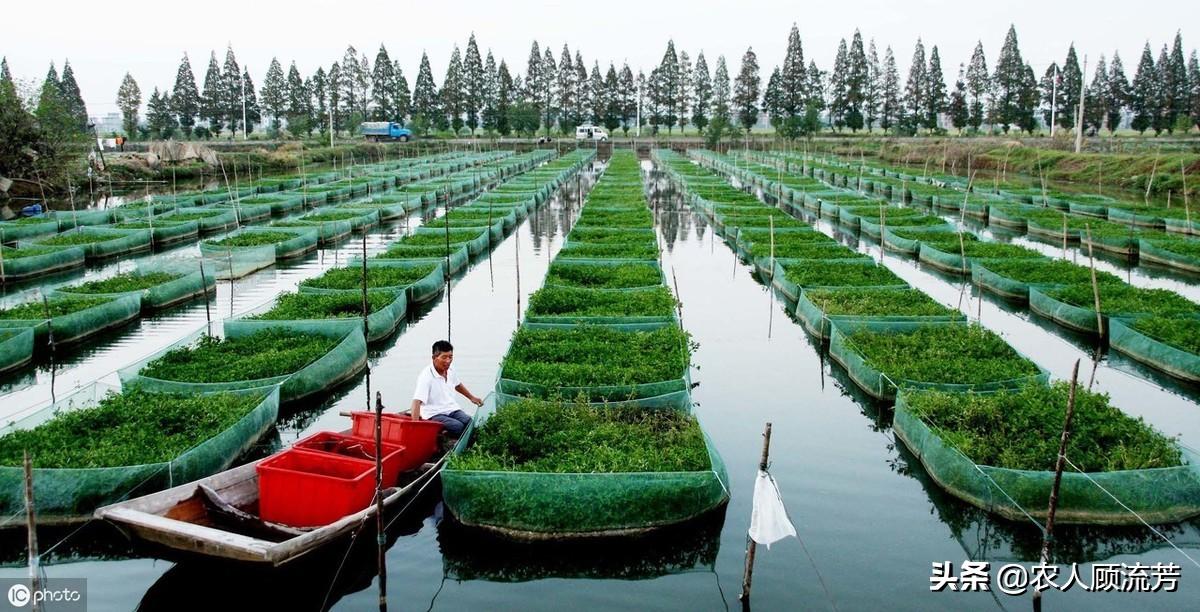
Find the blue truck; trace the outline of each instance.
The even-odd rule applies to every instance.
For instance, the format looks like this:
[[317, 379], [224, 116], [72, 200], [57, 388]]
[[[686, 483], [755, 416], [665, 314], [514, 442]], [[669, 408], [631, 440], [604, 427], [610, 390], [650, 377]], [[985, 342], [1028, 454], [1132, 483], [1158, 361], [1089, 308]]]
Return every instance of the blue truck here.
[[376, 142], [386, 140], [405, 142], [409, 141], [413, 136], [411, 130], [404, 128], [400, 123], [381, 121], [375, 122], [365, 122], [361, 124], [360, 131], [368, 141]]

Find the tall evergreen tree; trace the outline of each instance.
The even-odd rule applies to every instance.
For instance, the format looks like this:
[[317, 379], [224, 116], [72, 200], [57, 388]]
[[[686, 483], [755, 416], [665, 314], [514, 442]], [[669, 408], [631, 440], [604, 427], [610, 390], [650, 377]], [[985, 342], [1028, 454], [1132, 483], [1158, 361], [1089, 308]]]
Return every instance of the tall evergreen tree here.
[[573, 115], [578, 123], [582, 123], [591, 112], [592, 101], [590, 88], [588, 84], [589, 76], [583, 61], [581, 53], [577, 50], [575, 54], [575, 60], [574, 64], [576, 93], [575, 98], [575, 107], [573, 111]]
[[740, 71], [734, 85], [733, 104], [739, 122], [748, 133], [757, 122], [759, 113], [758, 102], [760, 95], [760, 78], [757, 58], [752, 48], [748, 48], [742, 59]]
[[604, 76], [601, 74], [598, 61], [594, 61], [594, 63], [588, 79], [589, 93], [589, 99], [591, 110], [589, 120], [595, 125], [604, 125], [606, 117], [606, 111], [609, 105]]
[[396, 121], [403, 118], [397, 118], [396, 102], [394, 97], [393, 82], [395, 78], [395, 67], [384, 45], [381, 44], [374, 61], [374, 65], [371, 74], [371, 100], [370, 117], [376, 121]]
[[1063, 112], [1064, 107], [1063, 102], [1065, 95], [1062, 86], [1061, 71], [1056, 63], [1052, 62], [1047, 68], [1039, 84], [1041, 107], [1043, 122], [1049, 127], [1052, 122], [1059, 123], [1055, 114]]
[[474, 34], [472, 32], [468, 42], [463, 63], [463, 99], [466, 125], [474, 136], [475, 129], [479, 127], [481, 115], [485, 100], [485, 91], [486, 87], [484, 66]]
[[679, 56], [675, 112], [679, 128], [682, 135], [689, 120], [689, 115], [694, 86], [693, 80], [694, 76], [690, 58], [686, 51], [680, 51]]
[[922, 41], [919, 37], [916, 43], [905, 90], [906, 114], [914, 127], [925, 124], [924, 119], [928, 105], [926, 94], [929, 80], [924, 46]]
[[846, 125], [846, 116], [848, 108], [848, 77], [849, 67], [848, 52], [846, 42], [844, 38], [840, 40], [829, 82], [829, 113], [830, 121], [834, 128], [839, 130]]
[[1037, 128], [1035, 115], [1038, 101], [1038, 84], [1036, 76], [1032, 68], [1028, 63], [1024, 65], [1017, 102], [1017, 116], [1016, 125], [1022, 130], [1032, 135]]
[[847, 127], [855, 132], [863, 127], [865, 122], [865, 101], [869, 75], [869, 66], [860, 32], [856, 29], [852, 38], [847, 61], [846, 86], [846, 111], [845, 118]]
[[[38, 102], [34, 113], [41, 136], [46, 144], [45, 152], [52, 158], [50, 165], [56, 165], [59, 160], [70, 154], [65, 145], [79, 139], [82, 133], [77, 124], [77, 118], [62, 89], [62, 81], [52, 63], [40, 91]], [[46, 165], [41, 159], [38, 164]]]
[[[992, 117], [990, 123], [999, 124], [1006, 134], [1013, 125], [1019, 126], [1026, 111], [1033, 114], [1033, 107], [1025, 108], [1028, 102], [1025, 64], [1020, 52], [1015, 26], [1010, 25], [998, 59], [993, 77], [994, 101], [991, 109]], [[1035, 108], [1037, 99], [1035, 94], [1033, 102]], [[1036, 95], [1036, 77], [1034, 83], [1034, 91]]]
[[1085, 96], [1086, 100], [1083, 121], [1085, 130], [1094, 133], [1099, 133], [1104, 126], [1106, 109], [1109, 105], [1107, 99], [1110, 94], [1110, 89], [1107, 82], [1108, 74], [1107, 63], [1105, 57], [1101, 55], [1096, 65], [1093, 79], [1086, 91]]
[[172, 137], [177, 126], [175, 117], [171, 110], [169, 96], [166, 92], [160, 93], [157, 87], [155, 87], [148, 101], [147, 116], [147, 126], [153, 137], [168, 139]]
[[1153, 126], [1157, 135], [1164, 131], [1170, 131], [1172, 127], [1170, 91], [1171, 86], [1170, 77], [1170, 62], [1168, 48], [1164, 43], [1155, 66], [1156, 72], [1155, 86], [1156, 96], [1156, 112]]
[[234, 134], [242, 127], [243, 111], [243, 90], [242, 71], [237, 61], [231, 44], [227, 49], [223, 66], [220, 93], [220, 103], [222, 111], [230, 131]]
[[708, 124], [710, 118], [713, 92], [712, 80], [704, 53], [702, 51], [698, 54], [694, 70], [694, 81], [692, 105], [692, 122], [702, 133]]
[[[656, 98], [652, 97], [654, 105], [661, 111], [655, 115], [660, 118], [660, 123], [666, 125], [670, 133], [677, 119], [676, 113], [678, 106], [679, 81], [681, 77], [680, 72], [679, 59], [673, 41], [669, 39], [667, 47], [656, 73], [658, 77], [656, 85], [653, 89], [657, 96]], [[755, 91], [755, 99], [759, 96]]]
[[253, 132], [256, 125], [261, 123], [261, 111], [258, 103], [254, 84], [247, 70], [243, 69], [242, 82], [244, 89], [245, 117], [246, 123], [245, 128], [247, 133]]
[[872, 39], [869, 44], [867, 55], [867, 80], [864, 88], [863, 111], [867, 131], [872, 130], [879, 118], [882, 92], [882, 69], [874, 40]]
[[1194, 126], [1200, 128], [1200, 58], [1198, 58], [1197, 51], [1193, 50], [1190, 56], [1188, 64], [1188, 78], [1190, 86], [1189, 95], [1189, 112]]
[[1109, 73], [1106, 83], [1109, 90], [1105, 98], [1106, 103], [1105, 112], [1105, 122], [1111, 135], [1120, 127], [1125, 109], [1129, 106], [1130, 87], [1119, 54], [1114, 52], [1112, 61], [1109, 65]]
[[510, 109], [518, 103], [518, 92], [519, 88], [512, 77], [505, 61], [502, 60], [497, 70], [496, 109], [497, 116], [496, 123], [496, 131], [503, 136], [510, 134], [512, 129], [509, 119]]
[[445, 117], [445, 121], [455, 135], [459, 134], [464, 125], [463, 115], [465, 107], [464, 94], [464, 76], [460, 49], [455, 45], [451, 54], [440, 93], [441, 104]]
[[336, 136], [342, 129], [344, 125], [343, 116], [343, 104], [341, 99], [343, 90], [342, 81], [342, 73], [340, 64], [335, 61], [331, 65], [327, 74], [326, 85], [327, 94], [326, 98], [327, 108], [326, 113], [328, 126], [332, 134]]
[[117, 92], [116, 104], [122, 115], [122, 127], [126, 136], [132, 139], [137, 136], [138, 116], [141, 100], [140, 88], [131, 75], [127, 71]]
[[981, 42], [977, 42], [966, 71], [966, 84], [968, 95], [969, 118], [967, 123], [972, 129], [977, 130], [981, 127], [987, 114], [985, 102], [991, 88], [991, 84], [984, 51]]
[[797, 117], [803, 114], [809, 97], [808, 87], [808, 75], [806, 69], [802, 44], [797, 25], [794, 22], [789, 33], [787, 48], [783, 64], [780, 70], [781, 111], [789, 117]]
[[[559, 68], [554, 59], [553, 54], [547, 47], [544, 51], [540, 69], [541, 77], [538, 85], [542, 101], [542, 119], [546, 135], [549, 136], [557, 117], [558, 110], [555, 105], [556, 99]], [[562, 68], [569, 71], [572, 67], [568, 64]]]
[[409, 85], [398, 60], [393, 60], [392, 79], [389, 85], [391, 92], [390, 98], [392, 102], [395, 115], [394, 120], [402, 124], [405, 123], [410, 114], [411, 96]]
[[188, 56], [185, 52], [178, 69], [174, 85], [171, 95], [171, 105], [178, 124], [185, 138], [190, 137], [200, 110], [200, 96]]
[[340, 66], [339, 81], [340, 88], [339, 97], [341, 114], [349, 129], [355, 129], [359, 123], [367, 117], [365, 89], [370, 77], [362, 69], [357, 49], [353, 45], [349, 45], [344, 53]]
[[278, 59], [273, 57], [264, 79], [261, 92], [263, 108], [270, 118], [270, 129], [273, 133], [279, 131], [281, 124], [280, 119], [288, 109], [289, 96], [288, 83]]
[[579, 120], [574, 112], [576, 105], [577, 86], [573, 60], [568, 45], [564, 44], [561, 56], [557, 66], [557, 106], [559, 110], [558, 117], [559, 128], [563, 135], [573, 131]]
[[967, 99], [967, 91], [965, 83], [965, 67], [960, 64], [958, 76], [953, 90], [950, 95], [948, 107], [948, 111], [952, 126], [961, 134], [969, 124], [970, 116]]
[[[74, 76], [73, 70], [68, 60], [65, 60], [59, 86], [62, 100], [74, 122], [75, 132], [86, 132], [88, 123], [88, 112], [79, 87]], [[1184, 99], [1186, 105], [1186, 83], [1184, 89]], [[1184, 112], [1186, 114], [1186, 107]]]
[[319, 133], [323, 137], [327, 136], [331, 127], [329, 123], [329, 103], [328, 98], [330, 89], [327, 75], [323, 67], [318, 67], [314, 75], [307, 80], [307, 90], [311, 97], [309, 105], [312, 110], [311, 117], [312, 125], [315, 125]]
[[[1181, 33], [1177, 31], [1170, 54], [1166, 63], [1165, 78], [1162, 83], [1164, 112], [1166, 113], [1166, 124], [1168, 131], [1172, 130], [1180, 117], [1187, 117], [1190, 110], [1190, 87], [1187, 70], [1187, 66], [1184, 54]], [[65, 83], [67, 71], [64, 67], [63, 78]]]
[[628, 63], [624, 63], [618, 77], [618, 94], [621, 124], [623, 131], [627, 136], [632, 123], [635, 119], [637, 112], [638, 97], [637, 84]]
[[731, 85], [724, 55], [719, 55], [714, 73], [713, 84], [713, 119], [719, 118], [727, 124], [733, 119], [731, 114], [733, 106], [731, 95]]
[[602, 121], [609, 133], [615, 135], [615, 130], [622, 126], [622, 116], [620, 92], [620, 78], [614, 64], [610, 62], [607, 72], [605, 73], [603, 85], [605, 102]]
[[484, 65], [483, 107], [481, 121], [482, 126], [487, 133], [496, 133], [499, 118], [497, 110], [499, 82], [499, 76], [498, 67], [491, 51], [489, 48]]
[[540, 85], [543, 78], [541, 71], [542, 62], [540, 49], [536, 40], [532, 43], [527, 63], [524, 85], [525, 91], [522, 92], [524, 99], [535, 107], [540, 119], [542, 112], [542, 89]]
[[214, 51], [210, 53], [210, 58], [203, 84], [203, 92], [200, 104], [200, 117], [208, 123], [208, 129], [214, 136], [218, 136], [223, 128], [226, 114], [222, 102], [222, 88], [223, 80], [218, 62]]
[[1059, 104], [1057, 117], [1058, 125], [1064, 128], [1074, 128], [1077, 118], [1078, 104], [1084, 81], [1074, 46], [1070, 44], [1066, 59], [1061, 68], [1061, 81], [1058, 88], [1063, 97]]
[[[285, 83], [286, 96], [283, 109], [288, 125], [288, 129], [294, 136], [306, 136], [312, 132], [314, 110], [312, 101], [314, 96], [310, 90], [312, 83], [304, 80], [293, 60], [289, 68]], [[263, 94], [264, 99], [266, 87], [264, 83]]]
[[1149, 45], [1146, 43], [1131, 86], [1130, 105], [1133, 116], [1131, 123], [1131, 128], [1141, 133], [1154, 126], [1159, 111], [1159, 99], [1157, 89], [1157, 72]]
[[826, 90], [825, 86], [826, 76], [824, 72], [819, 69], [813, 60], [810, 60], [808, 70], [807, 88], [809, 95], [806, 105], [806, 114], [808, 113], [808, 109], [815, 108], [819, 111], [826, 108], [825, 98], [826, 94]]
[[411, 109], [414, 125], [421, 131], [429, 129], [437, 122], [437, 118], [440, 114], [439, 105], [439, 95], [433, 77], [427, 53], [423, 52], [413, 90]]
[[931, 49], [927, 74], [927, 84], [925, 92], [925, 100], [924, 127], [933, 130], [937, 128], [940, 114], [946, 110], [947, 102], [946, 88], [938, 49], [935, 44]]
[[[0, 58], [0, 176], [24, 176], [33, 174], [35, 170], [39, 168], [46, 145], [39, 133], [34, 116], [27, 110], [21, 99], [5, 58]], [[39, 153], [37, 158], [28, 155], [29, 149]]]
[[881, 92], [880, 127], [886, 131], [891, 129], [897, 125], [903, 114], [900, 80], [893, 52], [890, 46], [885, 49], [885, 53]]
[[770, 76], [763, 96], [762, 109], [768, 115], [770, 123], [777, 133], [782, 134], [784, 125], [788, 119], [782, 108], [781, 72], [779, 67], [775, 67]]

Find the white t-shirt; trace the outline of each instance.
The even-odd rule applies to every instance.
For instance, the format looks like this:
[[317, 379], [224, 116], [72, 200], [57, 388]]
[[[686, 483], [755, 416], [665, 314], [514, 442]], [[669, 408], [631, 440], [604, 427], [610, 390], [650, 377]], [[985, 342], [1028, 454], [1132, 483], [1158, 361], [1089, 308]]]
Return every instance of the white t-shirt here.
[[439, 376], [432, 364], [422, 370], [418, 378], [413, 396], [413, 400], [419, 400], [423, 403], [420, 409], [421, 418], [426, 419], [433, 416], [450, 413], [461, 409], [455, 398], [456, 393], [455, 388], [460, 382], [453, 367], [448, 368], [446, 377]]

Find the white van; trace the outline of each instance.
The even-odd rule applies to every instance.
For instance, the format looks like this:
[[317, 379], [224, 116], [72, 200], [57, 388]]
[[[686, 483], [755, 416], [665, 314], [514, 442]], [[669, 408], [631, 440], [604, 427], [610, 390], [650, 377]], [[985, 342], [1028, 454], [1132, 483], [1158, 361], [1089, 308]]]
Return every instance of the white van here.
[[608, 133], [604, 128], [586, 124], [577, 127], [575, 137], [577, 141], [581, 140], [608, 141]]

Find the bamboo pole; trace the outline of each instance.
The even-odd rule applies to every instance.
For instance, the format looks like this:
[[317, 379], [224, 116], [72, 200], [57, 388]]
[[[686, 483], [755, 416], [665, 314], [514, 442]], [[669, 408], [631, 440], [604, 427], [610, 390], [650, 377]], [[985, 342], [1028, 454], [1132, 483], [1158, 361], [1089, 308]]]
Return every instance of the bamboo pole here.
[[[35, 593], [41, 591], [40, 564], [36, 526], [35, 503], [33, 481], [32, 462], [27, 449], [23, 454], [24, 488], [24, 496], [27, 532], [28, 571], [31, 584], [31, 590]], [[31, 596], [30, 602], [33, 610], [42, 610], [41, 602]]]
[[[1054, 471], [1054, 477], [1051, 490], [1040, 558], [1043, 565], [1049, 564], [1051, 555], [1051, 549], [1053, 542], [1053, 533], [1063, 470], [1065, 466], [1067, 446], [1069, 442], [1075, 407], [1078, 380], [1079, 360], [1074, 363], [1064, 423], [1060, 439], [1060, 443]], [[1041, 590], [1035, 589], [1033, 600], [1035, 611], [1041, 612]]]
[[1090, 224], [1085, 224], [1085, 228], [1087, 237], [1090, 266], [1091, 282], [1093, 291], [1098, 333], [1102, 339], [1105, 333], [1101, 311], [1101, 301], [1095, 267], [1094, 249], [1090, 232]]
[[[751, 593], [753, 569], [756, 553], [756, 543], [753, 539], [749, 539], [747, 547], [742, 585], [742, 590], [739, 597], [744, 609], [748, 609]], [[763, 435], [763, 444], [759, 466], [759, 471], [766, 471], [768, 465], [772, 424], [767, 421]]]
[[209, 302], [209, 293], [206, 274], [204, 268], [204, 262], [202, 258], [199, 265], [202, 282], [202, 289], [204, 294], [204, 298], [206, 315], [206, 321], [209, 335], [211, 335], [211, 310]]

